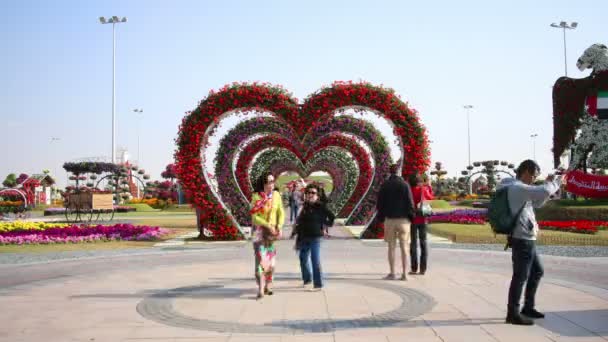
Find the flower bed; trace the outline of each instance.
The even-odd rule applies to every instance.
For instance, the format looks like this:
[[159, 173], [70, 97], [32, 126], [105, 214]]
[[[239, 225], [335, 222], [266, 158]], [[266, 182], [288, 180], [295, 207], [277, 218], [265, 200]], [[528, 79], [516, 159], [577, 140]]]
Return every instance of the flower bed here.
[[51, 228], [61, 228], [69, 226], [69, 224], [65, 224], [49, 222], [34, 222], [18, 221], [13, 222], [8, 222], [0, 223], [0, 234], [6, 232], [18, 230], [43, 230]]
[[580, 220], [575, 221], [539, 221], [538, 223], [540, 228], [544, 230], [552, 230], [588, 234], [593, 234], [600, 230], [604, 230], [608, 228], [608, 221], [598, 221]]
[[483, 224], [486, 222], [487, 210], [481, 209], [474, 210], [470, 209], [459, 209], [446, 212], [435, 213], [430, 217], [428, 219], [429, 223], [439, 222], [444, 223], [471, 224]]
[[[608, 221], [594, 220], [578, 220], [556, 221], [541, 221], [537, 221], [540, 229], [561, 231], [577, 233], [592, 234], [596, 233], [599, 230], [608, 229]], [[434, 213], [429, 219], [429, 223], [445, 223], [468, 224], [485, 224], [487, 221], [487, 210], [479, 210], [460, 209], [447, 212]]]
[[[85, 225], [80, 226], [76, 225], [64, 226], [53, 224], [48, 224], [54, 226], [41, 229], [37, 228], [15, 229], [8, 231], [4, 231], [0, 232], [0, 245], [19, 244], [38, 244], [71, 243], [120, 240], [148, 241], [151, 240], [156, 240], [170, 231], [158, 227], [142, 226], [135, 226], [130, 224], [102, 225], [89, 226]], [[38, 222], [39, 228], [45, 223]]]

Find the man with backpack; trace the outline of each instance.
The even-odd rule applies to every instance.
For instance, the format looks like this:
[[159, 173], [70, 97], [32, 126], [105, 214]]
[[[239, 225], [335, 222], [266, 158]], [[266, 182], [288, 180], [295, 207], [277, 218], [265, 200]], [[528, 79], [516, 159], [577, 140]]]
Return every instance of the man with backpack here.
[[[518, 167], [516, 171], [516, 179], [511, 178], [503, 179], [497, 190], [496, 198], [491, 201], [489, 212], [490, 223], [495, 231], [509, 234], [508, 238], [512, 251], [513, 274], [509, 290], [506, 323], [518, 325], [531, 325], [535, 323], [529, 318], [544, 318], [544, 314], [535, 309], [535, 296], [540, 280], [544, 273], [544, 269], [535, 247], [539, 229], [533, 208], [541, 207], [560, 187], [561, 179], [552, 175], [548, 176], [544, 184], [536, 186], [532, 185], [541, 172], [537, 163], [532, 160], [525, 160]], [[504, 194], [506, 189], [508, 212], [513, 219], [510, 232], [504, 232], [497, 229], [495, 215], [497, 208], [492, 208], [492, 205], [497, 206], [495, 199]], [[526, 283], [523, 309], [519, 312], [519, 303], [524, 287]]]

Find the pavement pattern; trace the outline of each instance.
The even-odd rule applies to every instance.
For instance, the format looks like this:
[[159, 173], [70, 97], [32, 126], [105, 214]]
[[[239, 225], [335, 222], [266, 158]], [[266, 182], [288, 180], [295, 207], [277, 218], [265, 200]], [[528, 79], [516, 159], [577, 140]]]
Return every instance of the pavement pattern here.
[[545, 274], [537, 298], [538, 308], [548, 316], [531, 327], [505, 325], [506, 298], [511, 272], [509, 252], [450, 248], [438, 243], [431, 245], [429, 268], [426, 275], [409, 276], [407, 281], [386, 281], [380, 279], [387, 273], [386, 246], [383, 242], [348, 239], [348, 232], [343, 231], [322, 242], [322, 255], [325, 286], [322, 292], [310, 292], [301, 285], [298, 260], [291, 240], [278, 241], [278, 260], [274, 294], [257, 301], [253, 270], [253, 253], [251, 245], [245, 242], [188, 244], [147, 249], [138, 253], [92, 254], [83, 257], [0, 264], [0, 341], [364, 341], [608, 341], [608, 257], [570, 257], [543, 255]]

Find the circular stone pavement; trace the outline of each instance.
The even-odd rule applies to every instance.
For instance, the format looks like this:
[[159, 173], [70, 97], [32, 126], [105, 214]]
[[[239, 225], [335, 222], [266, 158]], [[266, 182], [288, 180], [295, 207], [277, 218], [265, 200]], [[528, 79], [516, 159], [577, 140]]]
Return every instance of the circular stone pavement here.
[[306, 303], [319, 299], [317, 305], [327, 305], [329, 295], [321, 297], [308, 297], [300, 311], [310, 311], [304, 313], [305, 319], [297, 320], [287, 320], [272, 315], [272, 311], [281, 311], [270, 302], [283, 296], [288, 298], [299, 295], [313, 296], [324, 292], [306, 293], [301, 289], [285, 294], [282, 288], [275, 288], [275, 295], [253, 304], [268, 305], [258, 316], [268, 316], [266, 321], [260, 324], [232, 320], [227, 316], [223, 319], [205, 319], [197, 317], [209, 317], [208, 313], [202, 313], [198, 308], [205, 307], [218, 315], [239, 303], [253, 303], [251, 299], [246, 297], [251, 293], [251, 280], [247, 281], [248, 286], [242, 287], [243, 280], [231, 281], [227, 284], [213, 284], [176, 288], [159, 292], [144, 298], [137, 306], [137, 312], [145, 318], [170, 326], [225, 333], [266, 334], [325, 333], [349, 329], [399, 326], [414, 318], [430, 311], [436, 304], [435, 300], [425, 293], [399, 285], [404, 283], [374, 280], [334, 278], [327, 278], [337, 293], [343, 292], [348, 287], [357, 287], [358, 291], [374, 292], [374, 297], [385, 303], [392, 303], [392, 310], [366, 316], [352, 317], [357, 311], [323, 319], [318, 319], [321, 310], [312, 309]]

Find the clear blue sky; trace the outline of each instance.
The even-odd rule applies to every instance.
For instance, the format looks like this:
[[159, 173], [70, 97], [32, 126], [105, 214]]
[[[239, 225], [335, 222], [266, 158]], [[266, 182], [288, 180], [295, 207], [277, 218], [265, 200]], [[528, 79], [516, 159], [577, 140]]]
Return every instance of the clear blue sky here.
[[48, 167], [64, 183], [63, 162], [86, 157], [111, 155], [111, 25], [98, 24], [98, 16], [128, 16], [128, 23], [117, 26], [117, 86], [117, 145], [127, 147], [134, 158], [137, 154], [137, 119], [132, 108], [144, 108], [141, 124], [141, 164], [157, 180], [163, 167], [172, 161], [177, 128], [186, 111], [194, 109], [210, 90], [234, 81], [266, 81], [284, 86], [300, 98], [335, 80], [363, 80], [392, 87], [418, 111], [432, 141], [432, 161], [442, 161], [453, 176], [467, 164], [466, 116], [462, 104], [471, 104], [472, 160], [505, 159], [516, 163], [532, 155], [531, 133], [538, 133], [536, 154], [545, 172], [551, 168], [552, 115], [551, 86], [564, 72], [562, 32], [548, 25], [563, 20], [579, 22], [579, 28], [567, 32], [569, 76], [582, 78], [590, 73], [577, 71], [574, 63], [586, 47], [597, 42], [608, 43], [607, 26], [608, 1], [427, 1], [178, 1], [23, 1], [2, 1], [0, 31], [3, 48], [0, 57], [2, 89], [0, 101], [5, 146], [0, 165], [0, 178], [11, 172], [36, 173]]

